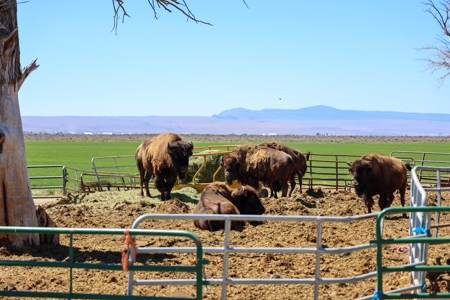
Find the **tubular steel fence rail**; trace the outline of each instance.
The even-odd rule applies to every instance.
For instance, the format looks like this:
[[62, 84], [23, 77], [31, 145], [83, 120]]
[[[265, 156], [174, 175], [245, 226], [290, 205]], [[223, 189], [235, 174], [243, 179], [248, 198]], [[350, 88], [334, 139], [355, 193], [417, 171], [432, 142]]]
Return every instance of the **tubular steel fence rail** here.
[[[41, 189], [50, 190], [66, 190], [66, 181], [65, 179], [67, 175], [66, 171], [63, 165], [37, 165], [33, 166], [28, 166], [29, 177], [32, 191]], [[48, 169], [57, 170], [54, 175], [46, 175], [35, 175], [33, 174], [35, 170], [42, 171], [42, 169]], [[38, 196], [42, 198], [47, 198], [54, 197], [53, 195], [48, 195], [44, 196]], [[40, 184], [44, 180], [51, 183]], [[56, 172], [61, 172], [57, 175]]]
[[[52, 298], [81, 299], [162, 299], [161, 297], [151, 296], [133, 296], [131, 290], [127, 291], [127, 295], [78, 293], [74, 292], [72, 283], [73, 277], [73, 269], [86, 269], [109, 270], [122, 271], [123, 267], [121, 264], [89, 263], [75, 261], [74, 256], [73, 235], [124, 235], [128, 233], [133, 236], [141, 235], [146, 236], [158, 236], [185, 237], [191, 239], [195, 245], [193, 253], [196, 253], [195, 266], [174, 266], [144, 265], [134, 266], [130, 264], [128, 267], [129, 272], [140, 271], [179, 272], [194, 273], [195, 277], [191, 283], [196, 286], [196, 298], [181, 298], [184, 299], [202, 299], [202, 290], [203, 286], [209, 283], [203, 279], [203, 266], [209, 262], [203, 259], [203, 251], [202, 244], [198, 237], [192, 232], [180, 230], [163, 230], [133, 229], [129, 230], [121, 229], [72, 228], [12, 227], [0, 226], [0, 232], [9, 233], [33, 233], [56, 234], [68, 234], [70, 237], [69, 256], [67, 261], [38, 261], [32, 260], [28, 261], [8, 260], [0, 260], [0, 266], [25, 267], [40, 267], [63, 268], [69, 269], [70, 284], [67, 292], [32, 291], [18, 290], [0, 290], [0, 296], [19, 297]], [[132, 247], [128, 253], [128, 262], [132, 261], [133, 252]], [[163, 299], [181, 299], [178, 297], [163, 297]]]
[[[391, 156], [397, 157], [401, 159], [406, 162], [410, 163], [412, 167], [417, 166], [440, 167], [444, 167], [450, 168], [450, 153], [436, 152], [427, 152], [407, 151], [403, 151], [395, 150], [390, 153]], [[420, 183], [424, 186], [437, 186], [437, 183], [435, 179], [434, 169], [423, 168], [419, 168], [417, 176]], [[442, 169], [439, 184], [444, 187], [444, 186], [449, 187], [450, 185], [450, 172]]]
[[[143, 215], [136, 219], [132, 226], [135, 230], [143, 220], [153, 220], [168, 219], [172, 220], [185, 219], [196, 220], [194, 219], [222, 220], [225, 222], [224, 237], [224, 247], [203, 247], [204, 253], [220, 253], [223, 255], [222, 278], [206, 278], [207, 282], [212, 285], [221, 285], [221, 299], [225, 300], [227, 296], [227, 286], [238, 284], [308, 284], [314, 286], [314, 299], [319, 299], [319, 285], [325, 284], [342, 283], [353, 283], [376, 276], [376, 272], [372, 272], [356, 276], [343, 278], [325, 278], [320, 276], [322, 255], [337, 255], [350, 252], [359, 251], [369, 248], [374, 248], [376, 245], [365, 244], [334, 248], [329, 248], [322, 243], [322, 227], [324, 223], [333, 222], [342, 222], [346, 223], [356, 222], [360, 220], [377, 217], [377, 213], [347, 217], [327, 217], [305, 216], [265, 216], [243, 215], [221, 215], [165, 214], [151, 214]], [[257, 221], [307, 222], [313, 222], [317, 224], [317, 230], [316, 247], [310, 248], [272, 247], [230, 247], [230, 236], [231, 222], [236, 220]], [[315, 260], [314, 278], [230, 278], [228, 273], [229, 263], [229, 255], [233, 253], [289, 253], [296, 254], [300, 253], [316, 255]], [[134, 280], [134, 271], [129, 271], [129, 291], [132, 291], [133, 285], [146, 285], [193, 284], [193, 280], [186, 279], [184, 280], [169, 279], [159, 280]], [[194, 252], [196, 249], [189, 247], [137, 247], [137, 254], [160, 253], [187, 253]]]

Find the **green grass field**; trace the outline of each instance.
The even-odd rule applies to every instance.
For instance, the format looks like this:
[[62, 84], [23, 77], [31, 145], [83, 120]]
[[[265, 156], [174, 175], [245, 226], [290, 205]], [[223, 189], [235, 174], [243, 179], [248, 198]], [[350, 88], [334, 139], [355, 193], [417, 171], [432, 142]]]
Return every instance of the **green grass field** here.
[[[92, 157], [134, 155], [136, 149], [140, 143], [138, 142], [80, 142], [52, 141], [48, 142], [44, 141], [26, 141], [26, 147], [27, 163], [29, 166], [38, 165], [63, 165], [81, 169], [92, 170]], [[439, 152], [450, 153], [450, 143], [343, 143], [291, 143], [287, 142], [282, 144], [298, 149], [304, 153], [309, 152], [317, 154], [342, 154], [361, 155], [376, 152], [388, 154], [393, 150], [427, 152]], [[196, 148], [209, 146], [232, 145], [239, 145], [246, 142], [237, 143], [223, 142], [219, 143], [193, 142]]]
[[[27, 165], [64, 165], [76, 168], [85, 169], [92, 169], [92, 165], [91, 161], [93, 157], [112, 156], [133, 155], [140, 142], [92, 142], [52, 141], [48, 142], [44, 141], [26, 141]], [[427, 152], [441, 152], [450, 153], [450, 143], [347, 143], [290, 143], [288, 142], [283, 144], [300, 150], [305, 153], [306, 152], [321, 154], [344, 154], [361, 155], [376, 152], [388, 154], [395, 150]], [[200, 147], [226, 145], [238, 145], [246, 142], [237, 143], [223, 142], [219, 143], [193, 142], [196, 148]]]
[[[117, 156], [132, 156], [128, 158], [119, 159], [118, 162], [112, 159], [95, 159], [95, 165], [100, 171], [109, 172], [112, 165], [127, 166], [120, 170], [132, 174], [138, 173], [134, 161], [134, 152], [141, 142], [136, 142], [122, 141], [118, 142], [90, 141], [26, 141], [26, 146], [27, 162], [28, 166], [45, 165], [59, 165], [84, 170], [93, 170], [92, 160], [94, 157]], [[375, 152], [389, 154], [393, 151], [436, 152], [450, 153], [450, 143], [445, 142], [439, 143], [360, 143], [353, 142], [311, 143], [292, 143], [286, 142], [285, 145], [298, 149], [304, 153], [309, 152], [314, 154], [353, 155], [362, 155]], [[30, 176], [45, 176], [57, 174], [61, 174], [60, 169], [56, 168], [48, 169], [39, 168], [35, 169], [29, 169]], [[208, 146], [215, 146], [238, 145], [246, 143], [244, 142], [217, 142], [213, 143], [209, 142], [193, 142], [197, 152], [199, 148], [204, 148]], [[58, 180], [32, 180], [32, 186], [49, 185], [57, 185]], [[429, 155], [428, 159], [442, 160], [441, 156], [433, 158]], [[223, 147], [213, 149], [227, 150]], [[416, 158], [421, 155], [416, 155]]]

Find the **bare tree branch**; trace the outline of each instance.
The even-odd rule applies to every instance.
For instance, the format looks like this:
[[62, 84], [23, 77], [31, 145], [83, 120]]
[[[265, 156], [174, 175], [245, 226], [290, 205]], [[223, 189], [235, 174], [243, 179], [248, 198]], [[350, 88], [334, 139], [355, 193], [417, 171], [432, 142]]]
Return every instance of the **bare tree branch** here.
[[419, 49], [420, 50], [428, 50], [433, 52], [433, 58], [422, 59], [426, 61], [428, 65], [427, 69], [433, 73], [439, 70], [446, 70], [447, 72], [442, 76], [438, 78], [439, 86], [442, 86], [446, 79], [450, 74], [450, 42], [445, 38], [450, 36], [449, 24], [450, 16], [450, 0], [444, 2], [440, 2], [441, 8], [438, 8], [432, 0], [427, 0], [425, 4], [428, 8], [426, 12], [430, 13], [437, 22], [441, 28], [443, 32], [441, 37], [437, 38], [438, 42], [438, 45], [427, 46]]
[[17, 90], [20, 90], [20, 88], [26, 79], [29, 75], [30, 74], [40, 66], [37, 63], [36, 65], [37, 58], [35, 58], [30, 64], [22, 69], [22, 73], [17, 83]]
[[427, 69], [431, 70], [431, 73], [443, 69], [448, 71], [438, 79], [439, 83], [439, 86], [442, 86], [446, 78], [450, 73], [450, 43], [444, 39], [439, 39], [441, 46], [429, 46], [421, 48], [421, 50], [431, 50], [434, 54], [434, 59], [428, 58], [430, 59], [422, 59], [428, 63]]
[[[156, 11], [156, 7], [161, 8], [170, 13], [173, 11], [169, 8], [174, 8], [186, 16], [187, 20], [191, 20], [197, 23], [200, 23], [212, 26], [212, 24], [198, 19], [195, 16], [189, 8], [185, 0], [147, 0], [153, 11], [155, 19], [159, 19]], [[124, 0], [112, 0], [113, 4], [114, 14], [114, 20], [113, 29], [117, 33], [119, 15], [123, 16], [122, 17], [122, 24], [125, 17], [130, 17], [126, 11], [124, 5]], [[246, 5], [245, 0], [243, 0]]]
[[429, 0], [425, 3], [425, 5], [430, 7], [425, 11], [431, 14], [435, 20], [436, 20], [446, 36], [450, 36], [450, 32], [448, 26], [449, 19], [450, 5], [450, 1], [447, 0], [444, 4], [444, 2], [440, 2], [440, 3], [442, 7], [441, 9], [437, 8], [433, 1], [434, 0]]
[[[130, 17], [127, 13], [123, 5], [124, 1], [122, 0], [112, 0], [113, 7], [114, 11], [114, 22], [113, 29], [116, 33], [117, 35], [118, 22], [119, 14], [121, 11], [122, 15], [122, 24], [124, 21], [125, 16]], [[116, 8], [116, 4], [117, 2], [117, 6]]]

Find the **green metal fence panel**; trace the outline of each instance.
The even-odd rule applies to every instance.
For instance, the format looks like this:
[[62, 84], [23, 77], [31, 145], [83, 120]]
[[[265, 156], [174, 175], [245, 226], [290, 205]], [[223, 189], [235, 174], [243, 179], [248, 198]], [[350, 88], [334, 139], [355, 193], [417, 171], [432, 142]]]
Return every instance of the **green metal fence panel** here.
[[100, 294], [77, 293], [73, 292], [72, 283], [72, 274], [74, 269], [122, 270], [123, 266], [119, 264], [86, 263], [74, 261], [73, 248], [73, 236], [78, 234], [107, 235], [124, 235], [127, 231], [132, 236], [142, 235], [161, 236], [184, 237], [191, 239], [195, 243], [196, 251], [196, 266], [169, 266], [133, 265], [133, 251], [129, 251], [128, 256], [128, 260], [131, 264], [127, 272], [140, 271], [184, 272], [196, 273], [196, 298], [176, 298], [164, 297], [164, 299], [202, 299], [202, 294], [203, 286], [210, 283], [203, 279], [203, 266], [210, 262], [203, 259], [203, 249], [202, 244], [198, 237], [192, 232], [181, 230], [157, 230], [135, 229], [107, 229], [85, 228], [53, 228], [31, 227], [14, 227], [0, 226], [0, 232], [7, 233], [16, 233], [68, 234], [70, 236], [69, 257], [68, 261], [64, 262], [40, 261], [34, 261], [0, 260], [0, 266], [16, 266], [64, 268], [68, 268], [70, 276], [70, 284], [68, 292], [29, 291], [5, 290], [0, 290], [0, 296], [19, 297], [52, 298], [81, 299], [161, 299], [161, 297], [151, 296], [134, 296], [130, 294], [126, 295]]
[[[450, 243], [450, 237], [431, 237], [429, 220], [430, 212], [450, 212], [450, 207], [422, 206], [415, 207], [393, 207], [385, 209], [378, 214], [376, 224], [376, 239], [369, 242], [377, 245], [377, 287], [373, 299], [415, 299], [419, 298], [426, 299], [445, 298], [450, 299], [450, 293], [428, 293], [424, 292], [425, 288], [424, 277], [424, 272], [450, 272], [450, 265], [444, 266], [432, 266], [426, 265], [426, 247], [420, 249], [425, 257], [418, 256], [424, 261], [413, 262], [408, 265], [400, 266], [383, 266], [382, 251], [383, 245], [392, 244], [410, 244], [410, 248], [418, 244], [430, 244], [428, 243], [439, 244]], [[394, 214], [406, 213], [410, 212], [410, 221], [414, 213], [422, 215], [424, 221], [420, 226], [411, 229], [416, 235], [400, 238], [391, 238], [387, 239], [383, 238], [382, 231], [383, 223], [385, 215]], [[391, 272], [402, 272], [419, 273], [420, 277], [419, 282], [412, 282], [412, 284], [417, 283], [423, 289], [419, 292], [406, 294], [400, 293], [383, 293], [383, 274]]]

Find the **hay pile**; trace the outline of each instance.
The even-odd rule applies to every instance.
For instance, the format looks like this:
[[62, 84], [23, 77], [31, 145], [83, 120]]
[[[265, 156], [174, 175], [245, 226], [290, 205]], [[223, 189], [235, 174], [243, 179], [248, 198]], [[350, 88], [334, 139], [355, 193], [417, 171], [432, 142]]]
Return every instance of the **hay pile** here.
[[[222, 159], [222, 155], [207, 155], [206, 158], [206, 164], [197, 177], [196, 180], [197, 183], [206, 183], [213, 182], [213, 176], [220, 166]], [[192, 183], [195, 174], [200, 168], [203, 164], [205, 160], [204, 156], [191, 156], [189, 159], [189, 167], [185, 177], [181, 182], [184, 183]], [[223, 172], [219, 172], [216, 177], [216, 181], [224, 182], [225, 180]], [[219, 153], [224, 151], [218, 150], [206, 150], [199, 153], [200, 154], [204, 154]]]

